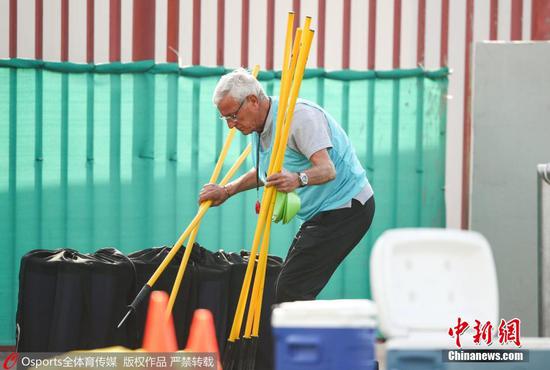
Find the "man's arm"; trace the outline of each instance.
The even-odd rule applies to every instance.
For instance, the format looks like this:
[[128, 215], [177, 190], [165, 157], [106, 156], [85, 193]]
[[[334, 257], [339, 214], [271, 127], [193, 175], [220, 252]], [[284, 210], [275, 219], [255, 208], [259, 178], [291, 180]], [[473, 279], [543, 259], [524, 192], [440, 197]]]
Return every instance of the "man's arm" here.
[[[237, 179], [229, 183], [223, 187], [216, 184], [208, 184], [204, 185], [200, 193], [199, 200], [199, 204], [203, 202], [203, 201], [212, 200], [212, 206], [217, 206], [223, 203], [231, 196], [240, 192], [255, 188], [257, 186], [256, 179], [256, 169], [253, 168]], [[259, 186], [263, 186], [260, 179]]]
[[[308, 177], [308, 185], [316, 185], [323, 184], [332, 180], [336, 177], [336, 171], [333, 163], [328, 153], [327, 149], [321, 149], [313, 154], [309, 159], [312, 165], [310, 168], [304, 171]], [[300, 186], [300, 182], [298, 174], [283, 170], [282, 172], [276, 173], [268, 177], [267, 180], [266, 186], [276, 186], [277, 190], [283, 192], [291, 192]]]
[[262, 187], [263, 185], [262, 181], [258, 179], [260, 184], [257, 184], [256, 168], [253, 168], [237, 179], [231, 182], [226, 185], [226, 189], [228, 190], [229, 196], [232, 196], [243, 191], [249, 190], [258, 187], [256, 186]]

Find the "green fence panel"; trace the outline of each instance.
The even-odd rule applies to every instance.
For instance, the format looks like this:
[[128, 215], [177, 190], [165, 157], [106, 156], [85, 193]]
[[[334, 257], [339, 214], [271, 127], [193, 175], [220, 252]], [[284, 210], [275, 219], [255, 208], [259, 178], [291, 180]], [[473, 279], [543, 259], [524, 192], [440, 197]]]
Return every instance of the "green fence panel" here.
[[[197, 211], [197, 195], [202, 185], [208, 181], [228, 131], [211, 102], [211, 94], [220, 76], [229, 70], [222, 68], [196, 67], [180, 68], [174, 64], [155, 65], [152, 61], [125, 64], [117, 63], [98, 66], [11, 59], [0, 61], [0, 252], [0, 302], [0, 344], [14, 344], [19, 265], [21, 257], [31, 249], [73, 248], [85, 253], [112, 246], [126, 253], [155, 246], [172, 245]], [[445, 223], [444, 182], [447, 70], [343, 71], [328, 72], [315, 68], [307, 71], [300, 95], [324, 106], [341, 124], [348, 133], [375, 191], [376, 213], [372, 229], [341, 266], [321, 294], [322, 298], [370, 298], [369, 259], [372, 244], [384, 230], [396, 227], [443, 227]], [[253, 190], [234, 197], [221, 207], [211, 209], [205, 217], [197, 241], [209, 249], [235, 251], [250, 248], [256, 221], [254, 209], [257, 193]], [[284, 257], [300, 223], [294, 221], [287, 225], [273, 225], [270, 253]], [[226, 172], [248, 142], [248, 137], [237, 135], [229, 152], [222, 174]], [[278, 94], [280, 71], [262, 72], [260, 79], [270, 94]], [[252, 161], [248, 158], [238, 175], [249, 169]]]

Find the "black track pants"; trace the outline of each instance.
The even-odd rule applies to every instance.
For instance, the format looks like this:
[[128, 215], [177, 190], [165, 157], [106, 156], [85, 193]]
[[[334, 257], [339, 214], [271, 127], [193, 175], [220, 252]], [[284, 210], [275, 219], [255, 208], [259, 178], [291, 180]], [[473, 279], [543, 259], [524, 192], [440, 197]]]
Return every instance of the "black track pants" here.
[[341, 262], [360, 241], [370, 227], [373, 219], [375, 208], [374, 196], [363, 205], [357, 200], [352, 200], [352, 207], [321, 212], [303, 224], [293, 240], [277, 281], [276, 290], [276, 303], [302, 300], [313, 300], [328, 282], [330, 278]]

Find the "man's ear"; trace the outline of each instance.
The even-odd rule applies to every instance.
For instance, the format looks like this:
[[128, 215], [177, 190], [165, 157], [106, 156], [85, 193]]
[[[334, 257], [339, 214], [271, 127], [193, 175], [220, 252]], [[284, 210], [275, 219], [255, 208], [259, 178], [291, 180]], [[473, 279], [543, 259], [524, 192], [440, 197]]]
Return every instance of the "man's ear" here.
[[259, 104], [259, 100], [257, 96], [253, 95], [250, 95], [246, 98], [249, 99], [250, 103], [255, 104], [253, 105], [257, 105]]

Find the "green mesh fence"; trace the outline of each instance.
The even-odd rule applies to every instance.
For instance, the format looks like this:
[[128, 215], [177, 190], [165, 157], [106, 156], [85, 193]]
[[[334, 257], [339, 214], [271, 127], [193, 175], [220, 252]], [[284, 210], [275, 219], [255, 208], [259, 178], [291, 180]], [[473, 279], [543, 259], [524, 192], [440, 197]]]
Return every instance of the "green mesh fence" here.
[[[156, 65], [149, 61], [126, 64], [79, 65], [13, 59], [0, 61], [0, 252], [0, 344], [14, 344], [19, 265], [21, 257], [31, 249], [74, 248], [84, 253], [111, 245], [126, 253], [150, 247], [173, 244], [195, 214], [199, 189], [209, 178], [228, 131], [211, 102], [211, 94], [219, 77], [227, 69], [198, 67], [181, 68], [171, 64]], [[376, 216], [371, 230], [338, 270], [322, 293], [322, 298], [348, 298], [369, 297], [369, 254], [374, 241], [385, 229], [412, 226], [445, 226], [444, 181], [447, 69], [431, 72], [416, 69], [381, 72], [308, 70], [299, 95], [325, 107], [348, 132], [375, 192]], [[234, 197], [221, 207], [211, 209], [204, 219], [197, 241], [209, 249], [234, 251], [250, 248], [256, 221], [254, 207], [256, 192], [250, 191]], [[284, 257], [299, 224], [295, 221], [288, 225], [274, 225], [270, 253]], [[280, 73], [262, 72], [259, 77], [269, 94], [278, 95]], [[247, 143], [247, 137], [237, 134], [224, 167], [223, 175]], [[252, 167], [250, 157], [239, 173]]]

